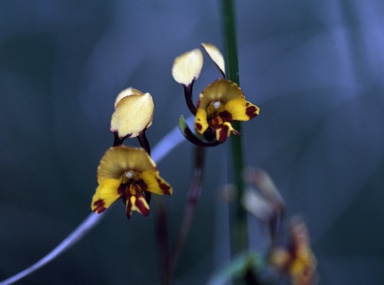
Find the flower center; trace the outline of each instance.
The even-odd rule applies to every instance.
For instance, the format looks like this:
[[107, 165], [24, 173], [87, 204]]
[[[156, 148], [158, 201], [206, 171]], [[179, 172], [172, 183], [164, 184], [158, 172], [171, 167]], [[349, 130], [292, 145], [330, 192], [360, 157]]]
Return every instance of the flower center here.
[[125, 174], [125, 176], [129, 179], [133, 177], [133, 173], [131, 171], [127, 171]]
[[140, 172], [139, 172], [132, 170], [128, 170], [124, 172], [124, 173], [121, 177], [121, 188], [125, 193], [125, 195], [131, 196], [135, 196], [140, 192], [142, 191], [142, 181], [140, 178]]
[[215, 100], [215, 101], [210, 102], [208, 106], [207, 107], [207, 113], [208, 117], [212, 117], [211, 118], [216, 116], [221, 112], [224, 110], [224, 106], [219, 100]]
[[140, 173], [136, 171], [132, 170], [129, 170], [125, 171], [121, 178], [123, 184], [129, 183], [133, 183], [138, 180], [139, 180], [140, 176]]
[[220, 100], [216, 100], [211, 102], [210, 103], [207, 107], [206, 112], [207, 110], [207, 120], [210, 126], [214, 129], [222, 128], [221, 127], [224, 122], [231, 121], [231, 114], [227, 111], [224, 108], [224, 104], [219, 101]]
[[216, 109], [218, 109], [221, 105], [222, 104], [218, 101], [214, 101], [216, 102], [213, 102], [213, 107]]

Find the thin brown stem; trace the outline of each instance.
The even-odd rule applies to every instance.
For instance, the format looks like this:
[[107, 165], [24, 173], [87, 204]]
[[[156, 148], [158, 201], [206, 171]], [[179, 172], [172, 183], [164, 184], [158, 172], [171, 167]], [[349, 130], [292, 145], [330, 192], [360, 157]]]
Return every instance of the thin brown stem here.
[[161, 200], [161, 202], [158, 205], [156, 225], [157, 238], [159, 246], [160, 252], [160, 259], [162, 278], [162, 285], [171, 285], [171, 264], [169, 244], [168, 229], [168, 224], [167, 217], [164, 205]]
[[193, 85], [194, 81], [192, 81], [190, 85], [186, 86], [185, 84], [184, 87], [184, 91], [186, 103], [191, 113], [195, 116], [197, 111], [196, 112], [196, 107], [193, 102], [193, 97], [192, 99], [193, 94], [191, 93], [193, 93], [192, 88], [193, 90]]
[[171, 272], [174, 272], [180, 255], [183, 247], [187, 238], [194, 215], [196, 206], [201, 192], [201, 188], [203, 176], [203, 168], [204, 166], [205, 148], [196, 145], [195, 149], [194, 158], [193, 179], [188, 193], [186, 206], [183, 219], [176, 244], [173, 251], [171, 262]]
[[145, 133], [146, 129], [145, 129], [137, 136], [139, 137], [137, 137], [142, 148], [144, 148], [144, 150], [149, 154], [147, 155], [151, 155], [151, 150], [150, 145]]
[[123, 139], [120, 138], [117, 132], [115, 132], [114, 135], [114, 139], [113, 146], [118, 146], [122, 144], [123, 140]]

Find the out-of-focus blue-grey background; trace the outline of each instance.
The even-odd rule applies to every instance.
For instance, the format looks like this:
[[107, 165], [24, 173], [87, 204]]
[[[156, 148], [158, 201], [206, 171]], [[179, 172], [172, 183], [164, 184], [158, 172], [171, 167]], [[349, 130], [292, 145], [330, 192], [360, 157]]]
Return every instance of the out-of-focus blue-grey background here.
[[[178, 116], [189, 113], [183, 101], [182, 88], [172, 80], [171, 69], [174, 57], [207, 41], [223, 48], [223, 34], [219, 1], [0, 1], [0, 279], [4, 279], [28, 266], [47, 253], [75, 228], [90, 212], [90, 200], [96, 186], [95, 173], [100, 158], [113, 141], [109, 126], [115, 95], [124, 88], [131, 86], [152, 94], [156, 106], [154, 124], [147, 132], [152, 145], [177, 124]], [[384, 280], [384, 45], [384, 2], [371, 0], [317, 1], [292, 0], [284, 1], [241, 0], [236, 2], [239, 60], [241, 86], [247, 98], [262, 108], [259, 117], [242, 126], [247, 164], [264, 168], [274, 179], [288, 205], [288, 215], [301, 214], [307, 223], [318, 263], [321, 284], [383, 284]], [[18, 284], [160, 284], [160, 278], [155, 233], [156, 203], [151, 204], [152, 213], [147, 219], [135, 213], [130, 222], [125, 219], [123, 204], [116, 203], [100, 225], [70, 251]], [[190, 235], [175, 275], [175, 284], [204, 284], [212, 272], [225, 262], [226, 220], [225, 205], [216, 197], [219, 186], [227, 181], [228, 146], [222, 146], [209, 151], [204, 187]], [[158, 165], [162, 176], [174, 185], [174, 196], [164, 198], [169, 215], [170, 233], [173, 241], [180, 222], [191, 172], [191, 146], [186, 142]], [[220, 75], [206, 57], [206, 66], [195, 88], [196, 92]], [[266, 241], [253, 240], [255, 248]]]

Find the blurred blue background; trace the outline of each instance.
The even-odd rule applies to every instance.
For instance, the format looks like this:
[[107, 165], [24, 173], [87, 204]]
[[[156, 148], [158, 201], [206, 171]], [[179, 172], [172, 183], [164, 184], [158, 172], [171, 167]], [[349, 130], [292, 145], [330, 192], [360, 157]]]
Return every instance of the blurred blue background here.
[[[223, 34], [219, 1], [0, 1], [0, 276], [1, 280], [25, 268], [47, 253], [74, 229], [90, 213], [90, 202], [96, 186], [95, 172], [100, 158], [113, 141], [109, 126], [115, 96], [128, 85], [152, 94], [156, 106], [153, 126], [146, 132], [152, 145], [176, 125], [179, 116], [188, 114], [181, 87], [171, 78], [171, 67], [176, 56], [205, 42], [212, 43], [223, 49]], [[384, 280], [384, 127], [384, 2], [371, 0], [325, 1], [269, 1], [237, 0], [239, 66], [241, 86], [247, 98], [262, 109], [259, 117], [242, 126], [247, 164], [265, 169], [273, 178], [288, 206], [288, 215], [300, 214], [307, 221], [314, 251], [318, 259], [319, 284], [383, 284]], [[155, 233], [156, 203], [151, 203], [151, 217], [145, 218], [137, 214], [127, 222], [122, 204], [116, 203], [100, 225], [78, 244], [58, 259], [17, 284], [159, 284], [160, 276]], [[192, 228], [175, 275], [175, 284], [204, 284], [212, 272], [226, 261], [227, 219], [225, 205], [218, 197], [218, 187], [229, 181], [227, 164], [229, 153], [228, 144], [208, 151], [204, 187]], [[192, 146], [185, 142], [158, 165], [162, 176], [174, 186], [174, 196], [164, 198], [169, 215], [170, 234], [174, 240], [179, 226], [191, 175]], [[196, 93], [220, 75], [206, 57], [205, 68], [195, 88]], [[253, 240], [256, 248], [266, 241]]]

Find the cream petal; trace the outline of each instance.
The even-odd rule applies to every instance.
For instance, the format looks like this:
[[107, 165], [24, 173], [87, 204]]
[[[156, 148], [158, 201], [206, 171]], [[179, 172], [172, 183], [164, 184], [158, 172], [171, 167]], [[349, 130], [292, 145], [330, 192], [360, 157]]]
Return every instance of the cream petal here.
[[202, 52], [198, 49], [193, 50], [185, 53], [176, 58], [173, 65], [172, 72], [173, 77], [176, 82], [183, 85], [188, 86], [199, 77], [203, 64], [203, 56]]
[[125, 97], [136, 94], [139, 95], [143, 95], [144, 93], [134, 88], [130, 87], [129, 87], [119, 93], [115, 100], [114, 105], [115, 109], [120, 100]]
[[146, 93], [141, 95], [137, 94], [133, 94], [128, 96], [123, 97], [118, 103], [116, 107], [115, 111], [112, 116], [111, 123], [111, 131], [118, 134], [119, 138], [130, 137], [135, 137], [139, 135], [142, 131], [151, 126], [154, 112], [154, 105], [152, 97], [149, 93]]
[[212, 44], [202, 43], [201, 45], [218, 68], [224, 77], [225, 77], [225, 62], [222, 54], [218, 48]]

